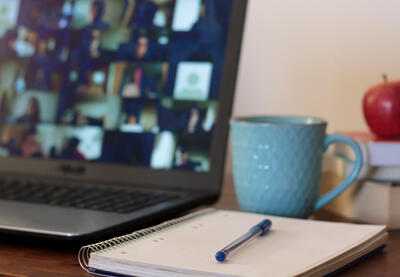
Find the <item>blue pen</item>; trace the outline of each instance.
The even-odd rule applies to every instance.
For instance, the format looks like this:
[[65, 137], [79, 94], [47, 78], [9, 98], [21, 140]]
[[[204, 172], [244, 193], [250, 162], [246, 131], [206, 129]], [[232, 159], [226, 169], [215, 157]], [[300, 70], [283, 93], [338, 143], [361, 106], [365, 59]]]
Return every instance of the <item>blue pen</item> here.
[[218, 262], [223, 262], [230, 253], [238, 248], [253, 238], [257, 237], [258, 236], [262, 236], [268, 232], [272, 224], [271, 220], [266, 219], [261, 222], [253, 227], [245, 234], [224, 248], [216, 253], [215, 257]]

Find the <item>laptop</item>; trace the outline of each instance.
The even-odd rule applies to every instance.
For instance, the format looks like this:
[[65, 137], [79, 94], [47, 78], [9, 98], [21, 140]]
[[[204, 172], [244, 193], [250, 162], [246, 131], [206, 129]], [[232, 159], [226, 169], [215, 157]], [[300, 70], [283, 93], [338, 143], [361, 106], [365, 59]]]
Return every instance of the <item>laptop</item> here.
[[133, 230], [157, 220], [163, 220], [194, 207], [215, 202], [219, 197], [222, 181], [227, 138], [238, 64], [246, 4], [246, 0], [7, 0], [0, 3], [0, 233], [24, 235], [65, 240], [82, 240], [106, 235], [128, 229]]

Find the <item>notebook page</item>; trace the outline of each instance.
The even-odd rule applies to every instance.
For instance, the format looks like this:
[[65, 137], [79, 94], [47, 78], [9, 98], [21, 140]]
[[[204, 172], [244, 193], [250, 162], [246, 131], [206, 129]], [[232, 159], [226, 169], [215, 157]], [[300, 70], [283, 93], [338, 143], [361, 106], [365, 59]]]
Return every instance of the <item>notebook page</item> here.
[[246, 245], [229, 256], [227, 261], [223, 263], [216, 262], [214, 256], [216, 252], [243, 234], [267, 216], [229, 211], [218, 211], [210, 214], [152, 235], [146, 238], [101, 254], [93, 254], [101, 259], [110, 259], [126, 264], [135, 264], [143, 267], [160, 268], [167, 270], [175, 270], [186, 273], [201, 272], [219, 273], [224, 275], [254, 277], [263, 276], [292, 276], [331, 259], [384, 230], [384, 226], [377, 226], [355, 225], [283, 218], [268, 216], [273, 223], [271, 231], [265, 236], [256, 238]]

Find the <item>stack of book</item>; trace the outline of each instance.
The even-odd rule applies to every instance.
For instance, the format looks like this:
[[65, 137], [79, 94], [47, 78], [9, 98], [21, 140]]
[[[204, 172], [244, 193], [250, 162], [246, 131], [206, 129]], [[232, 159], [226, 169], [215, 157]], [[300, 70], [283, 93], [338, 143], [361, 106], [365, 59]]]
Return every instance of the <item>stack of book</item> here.
[[[355, 183], [333, 203], [327, 207], [328, 210], [341, 216], [346, 217], [354, 221], [361, 222], [379, 224], [385, 224], [391, 229], [400, 228], [400, 140], [379, 139], [372, 134], [365, 132], [341, 132], [340, 134], [350, 137], [357, 141], [361, 148], [363, 153], [363, 166], [357, 182]], [[335, 161], [334, 166], [335, 174], [340, 177], [335, 182], [338, 183], [342, 178], [350, 173], [354, 166], [355, 156], [351, 148], [344, 144], [337, 144], [332, 152]], [[332, 187], [337, 184], [331, 184]], [[332, 188], [324, 188], [327, 190]]]

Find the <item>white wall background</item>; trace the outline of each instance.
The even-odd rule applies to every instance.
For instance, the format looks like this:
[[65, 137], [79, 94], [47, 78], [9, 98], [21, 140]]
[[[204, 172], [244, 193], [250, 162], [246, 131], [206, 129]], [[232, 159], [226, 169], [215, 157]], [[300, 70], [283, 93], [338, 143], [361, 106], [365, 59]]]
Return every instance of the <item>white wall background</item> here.
[[361, 105], [363, 95], [367, 88], [373, 84], [381, 81], [381, 76], [384, 71], [393, 79], [400, 78], [400, 0], [249, 0], [248, 11], [234, 113], [235, 115], [270, 114], [310, 115], [326, 118], [329, 122], [329, 131], [356, 129], [366, 129], [362, 114]]

